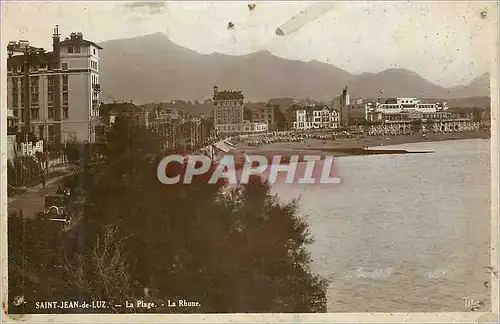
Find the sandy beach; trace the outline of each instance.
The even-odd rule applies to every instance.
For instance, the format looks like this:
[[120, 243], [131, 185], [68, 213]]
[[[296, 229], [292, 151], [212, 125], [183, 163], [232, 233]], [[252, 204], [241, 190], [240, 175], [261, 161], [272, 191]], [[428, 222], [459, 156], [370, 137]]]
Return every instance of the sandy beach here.
[[[246, 154], [290, 154], [292, 153], [301, 155], [313, 152], [318, 153], [325, 149], [323, 152], [339, 156], [354, 155], [347, 149], [352, 149], [358, 151], [354, 149], [370, 148], [387, 146], [421, 142], [431, 142], [468, 139], [483, 138], [490, 138], [490, 134], [486, 131], [479, 131], [475, 132], [449, 133], [431, 133], [424, 137], [420, 134], [391, 136], [357, 136], [350, 138], [342, 138], [334, 140], [308, 139], [302, 142], [281, 142], [266, 144], [257, 147], [245, 145], [246, 140], [256, 139], [256, 137], [245, 139], [239, 142], [233, 141], [236, 147], [240, 151], [245, 151]], [[335, 149], [340, 149], [336, 153]]]

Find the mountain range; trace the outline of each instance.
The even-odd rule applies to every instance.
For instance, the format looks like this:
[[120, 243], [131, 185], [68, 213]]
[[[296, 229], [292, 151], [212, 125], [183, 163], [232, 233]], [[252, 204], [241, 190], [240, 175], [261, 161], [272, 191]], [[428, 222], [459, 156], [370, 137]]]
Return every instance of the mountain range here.
[[397, 97], [444, 98], [486, 97], [490, 96], [488, 73], [483, 74], [467, 85], [448, 88], [442, 87], [426, 80], [415, 72], [404, 69], [388, 69], [379, 73], [352, 74], [333, 65], [314, 60], [308, 62], [280, 58], [265, 50], [244, 55], [202, 54], [175, 44], [163, 32], [134, 38], [111, 40], [100, 43], [103, 49], [100, 53], [100, 78], [102, 89], [102, 100], [108, 102], [113, 100], [124, 101], [133, 100], [137, 104], [174, 100], [203, 100], [212, 96], [212, 89], [215, 84], [221, 89], [236, 89], [243, 90], [246, 100], [255, 101], [266, 101], [271, 98], [287, 97], [300, 98], [309, 98], [321, 101], [329, 101], [340, 94], [344, 86], [347, 86], [352, 97]]

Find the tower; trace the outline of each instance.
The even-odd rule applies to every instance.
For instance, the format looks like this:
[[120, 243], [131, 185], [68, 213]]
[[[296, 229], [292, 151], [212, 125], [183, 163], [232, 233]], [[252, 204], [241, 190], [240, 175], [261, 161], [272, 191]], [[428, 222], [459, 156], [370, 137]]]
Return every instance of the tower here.
[[347, 86], [345, 86], [342, 92], [342, 94], [340, 100], [340, 115], [341, 123], [343, 127], [348, 127], [349, 125], [349, 116], [348, 111], [350, 103], [350, 97], [348, 91]]

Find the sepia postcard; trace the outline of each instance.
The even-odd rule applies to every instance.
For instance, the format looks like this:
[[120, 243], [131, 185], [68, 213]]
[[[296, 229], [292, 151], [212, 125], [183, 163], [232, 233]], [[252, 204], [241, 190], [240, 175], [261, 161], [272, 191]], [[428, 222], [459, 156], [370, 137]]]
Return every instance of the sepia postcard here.
[[499, 1], [268, 1], [1, 1], [1, 76], [2, 322], [233, 323], [276, 322], [341, 323], [497, 323], [499, 319], [498, 235], [499, 169], [498, 87]]

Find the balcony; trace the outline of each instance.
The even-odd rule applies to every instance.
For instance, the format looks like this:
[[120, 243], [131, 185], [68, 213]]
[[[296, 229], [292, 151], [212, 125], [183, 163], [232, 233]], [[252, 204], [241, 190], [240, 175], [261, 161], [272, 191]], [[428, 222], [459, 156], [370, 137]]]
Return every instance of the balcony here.
[[94, 93], [97, 94], [101, 92], [101, 89], [100, 84], [93, 84], [92, 87]]

